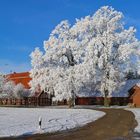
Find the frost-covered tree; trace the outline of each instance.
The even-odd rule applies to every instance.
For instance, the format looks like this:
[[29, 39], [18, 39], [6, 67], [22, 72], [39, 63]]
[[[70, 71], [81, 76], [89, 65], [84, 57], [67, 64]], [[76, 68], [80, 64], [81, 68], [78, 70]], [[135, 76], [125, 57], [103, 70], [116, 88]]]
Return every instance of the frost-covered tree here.
[[0, 91], [1, 97], [12, 98], [21, 98], [26, 97], [31, 95], [30, 91], [28, 90], [30, 89], [25, 89], [25, 87], [20, 83], [16, 85], [13, 81], [8, 80], [8, 77], [1, 74], [0, 77]]
[[[42, 53], [35, 50], [31, 55], [32, 61], [32, 65], [33, 69], [31, 71], [31, 76], [33, 79], [30, 84], [31, 84], [32, 90], [40, 89], [41, 90], [48, 91], [49, 93], [49, 89], [53, 89], [55, 92], [56, 99], [57, 99], [61, 100], [66, 98], [67, 99], [73, 97], [75, 93], [74, 94], [76, 88], [74, 87], [79, 87], [78, 84], [80, 83], [74, 81], [75, 78], [76, 80], [76, 76], [75, 69], [78, 64], [78, 68], [79, 70], [80, 64], [84, 61], [85, 53], [84, 49], [81, 48], [85, 47], [81, 45], [80, 42], [75, 34], [70, 27], [68, 21], [62, 21], [52, 32], [50, 36], [49, 40], [44, 42], [45, 54], [40, 58], [40, 55], [37, 53], [42, 54]], [[38, 62], [38, 58], [39, 56], [39, 61], [42, 62], [40, 66], [39, 64], [39, 68], [40, 69], [36, 68], [37, 63], [33, 63], [36, 59]]]
[[26, 97], [30, 95], [27, 89], [25, 89], [24, 85], [20, 83], [16, 85], [13, 90], [14, 94], [14, 97], [17, 98], [22, 99], [20, 98]]
[[[83, 93], [89, 95], [89, 96], [98, 91], [100, 91], [105, 100], [106, 101], [109, 96], [111, 96], [114, 91], [119, 89], [119, 88], [125, 80], [125, 74], [128, 69], [133, 64], [131, 60], [133, 56], [139, 56], [139, 48], [140, 44], [135, 35], [136, 30], [132, 27], [125, 29], [123, 18], [123, 14], [119, 12], [108, 6], [104, 6], [99, 9], [93, 16], [86, 16], [85, 18], [77, 19], [75, 24], [71, 26], [68, 21], [63, 21], [57, 25], [50, 35], [49, 39], [44, 42], [44, 53], [37, 48], [31, 55], [32, 62], [32, 66], [31, 75], [32, 79], [31, 83], [32, 91], [41, 90], [48, 91], [52, 90], [55, 94], [56, 100], [68, 99], [79, 94]], [[136, 58], [139, 60], [139, 57]], [[137, 63], [134, 64], [137, 65]]]
[[1, 74], [0, 77], [0, 89], [1, 97], [6, 97], [4, 96], [9, 97], [10, 97], [10, 98], [14, 96], [13, 94], [13, 90], [15, 85], [12, 81], [8, 81], [6, 76], [5, 76]]
[[4, 84], [5, 83], [5, 79], [3, 75], [1, 73], [0, 75], [0, 93], [2, 93]]
[[[38, 49], [40, 48], [35, 48], [35, 51], [31, 53], [30, 57], [31, 55], [31, 62], [33, 69], [32, 67], [31, 73], [31, 77], [35, 77], [34, 78], [31, 82], [30, 84], [32, 85], [31, 88], [32, 93], [33, 92], [38, 91], [39, 93], [40, 86], [40, 82], [44, 82], [39, 80], [43, 78], [39, 76], [41, 76], [40, 72], [41, 72], [41, 68], [45, 67], [44, 66], [43, 64], [43, 60], [42, 56], [43, 58], [43, 53]], [[43, 72], [42, 73], [46, 73], [44, 72]]]
[[14, 97], [14, 89], [15, 85], [13, 81], [9, 81], [5, 82], [5, 83], [3, 87], [3, 94], [8, 94], [6, 95], [10, 98]]
[[93, 17], [93, 22], [94, 28], [93, 32], [96, 34], [89, 44], [89, 47], [93, 47], [94, 54], [93, 54], [97, 64], [96, 74], [99, 79], [101, 85], [99, 89], [105, 98], [106, 102], [106, 98], [112, 94], [114, 90], [117, 90], [125, 79], [125, 73], [127, 70], [131, 62], [131, 56], [136, 54], [139, 48], [140, 42], [136, 39], [135, 34], [136, 30], [132, 27], [128, 29], [124, 29], [124, 24], [122, 20], [123, 16], [121, 12], [119, 12], [115, 11], [112, 7], [105, 6], [98, 10]]

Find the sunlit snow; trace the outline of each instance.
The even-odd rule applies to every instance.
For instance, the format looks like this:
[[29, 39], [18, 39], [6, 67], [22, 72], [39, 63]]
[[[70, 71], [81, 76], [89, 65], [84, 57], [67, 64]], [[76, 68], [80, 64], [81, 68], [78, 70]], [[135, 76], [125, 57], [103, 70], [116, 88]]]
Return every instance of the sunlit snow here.
[[[90, 122], [94, 121], [99, 118], [103, 116], [105, 113], [98, 111], [86, 109], [57, 109], [39, 108], [0, 108], [0, 137], [15, 136], [32, 134], [39, 133], [45, 133], [59, 131], [65, 130], [77, 127], [82, 126]], [[41, 132], [38, 128], [38, 121], [40, 115], [42, 118], [42, 129]]]

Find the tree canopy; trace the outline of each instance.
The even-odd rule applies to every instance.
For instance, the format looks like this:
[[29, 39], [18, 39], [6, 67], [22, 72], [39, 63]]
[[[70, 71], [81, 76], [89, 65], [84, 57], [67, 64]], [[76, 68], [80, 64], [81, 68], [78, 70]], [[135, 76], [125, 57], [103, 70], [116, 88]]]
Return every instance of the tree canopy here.
[[[134, 68], [130, 66], [135, 63], [135, 69], [139, 66], [139, 56], [140, 44], [139, 40], [135, 36], [136, 30], [133, 26], [125, 30], [125, 25], [123, 19], [123, 13], [116, 11], [114, 8], [107, 6], [102, 7], [93, 14], [80, 19], [76, 19], [76, 22], [72, 25], [66, 20], [57, 25], [51, 33], [49, 39], [46, 41], [44, 41], [44, 52], [41, 52], [39, 48], [36, 48], [31, 54], [31, 62], [32, 66], [31, 73], [32, 81], [30, 82], [31, 86], [31, 89], [33, 92], [42, 90], [46, 91], [51, 94], [55, 94], [56, 100], [68, 99], [76, 95], [91, 96], [98, 93], [105, 97], [111, 96], [114, 91], [119, 89], [126, 79], [125, 73], [129, 70]], [[135, 57], [135, 62], [131, 61], [132, 57]]]

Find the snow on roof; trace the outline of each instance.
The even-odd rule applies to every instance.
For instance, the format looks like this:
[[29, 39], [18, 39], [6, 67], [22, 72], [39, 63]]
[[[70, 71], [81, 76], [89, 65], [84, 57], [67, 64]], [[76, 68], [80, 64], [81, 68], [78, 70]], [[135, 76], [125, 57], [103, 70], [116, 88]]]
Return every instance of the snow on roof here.
[[79, 97], [102, 97], [102, 94], [99, 92], [91, 92], [93, 93], [85, 92], [80, 92], [82, 93], [76, 95]]
[[[134, 86], [136, 85], [140, 87], [140, 79], [134, 79], [132, 80], [127, 80], [125, 84], [120, 87], [120, 90], [114, 92], [111, 97], [128, 97], [128, 90]], [[85, 91], [81, 91], [80, 94], [77, 94], [78, 97], [102, 97], [102, 95], [99, 91], [97, 92], [89, 93], [91, 92]]]
[[127, 80], [125, 84], [120, 88], [121, 89], [117, 91], [112, 94], [112, 97], [127, 97], [128, 95], [128, 90], [133, 87], [133, 86], [138, 85], [140, 86], [140, 79], [135, 79], [131, 80]]
[[139, 87], [140, 87], [140, 83], [135, 84]]

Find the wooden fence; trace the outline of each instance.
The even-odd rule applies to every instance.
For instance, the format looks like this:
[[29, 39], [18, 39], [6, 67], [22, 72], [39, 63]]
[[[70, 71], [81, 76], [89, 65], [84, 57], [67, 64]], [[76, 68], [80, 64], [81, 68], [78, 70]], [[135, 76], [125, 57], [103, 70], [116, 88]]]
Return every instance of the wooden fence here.
[[18, 99], [12, 98], [14, 99], [8, 98], [0, 98], [0, 105], [16, 106], [46, 106], [51, 105], [51, 99], [47, 98], [43, 98], [31, 97], [27, 97], [29, 98]]
[[[77, 97], [75, 100], [76, 105], [103, 105], [104, 103], [104, 98], [102, 97]], [[110, 105], [126, 105], [131, 102], [129, 98], [130, 97], [110, 97], [112, 98], [108, 98]]]
[[[59, 105], [68, 105], [68, 104], [67, 100], [64, 100], [60, 102], [54, 103], [52, 105], [52, 99], [50, 98], [42, 98], [42, 96], [38, 97], [31, 97], [20, 99], [16, 99], [0, 98], [0, 105], [17, 106], [42, 106]], [[75, 100], [75, 104], [78, 105], [103, 105], [104, 103], [104, 98], [102, 97], [77, 97]], [[128, 105], [126, 104], [131, 103], [131, 100], [127, 97], [111, 97], [113, 98], [109, 98], [110, 104], [111, 105]]]

